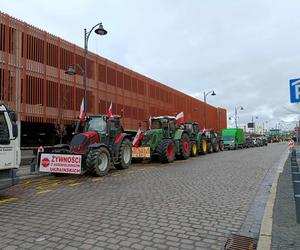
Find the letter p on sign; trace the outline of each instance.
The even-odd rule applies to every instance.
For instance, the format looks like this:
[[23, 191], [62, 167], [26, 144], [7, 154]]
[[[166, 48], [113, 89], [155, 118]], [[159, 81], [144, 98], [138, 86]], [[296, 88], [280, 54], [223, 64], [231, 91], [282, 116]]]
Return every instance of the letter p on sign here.
[[290, 82], [290, 101], [291, 103], [295, 103], [300, 102], [300, 79], [291, 79]]

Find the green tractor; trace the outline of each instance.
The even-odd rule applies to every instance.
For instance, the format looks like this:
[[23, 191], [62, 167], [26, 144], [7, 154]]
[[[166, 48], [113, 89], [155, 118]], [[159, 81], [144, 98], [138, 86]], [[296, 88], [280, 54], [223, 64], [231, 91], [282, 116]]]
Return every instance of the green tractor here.
[[205, 131], [206, 138], [207, 142], [207, 149], [208, 153], [219, 152], [217, 151], [222, 151], [224, 150], [224, 146], [222, 138], [216, 133], [215, 133], [213, 129], [209, 129]]
[[196, 122], [186, 122], [182, 124], [184, 126], [184, 130], [188, 133], [190, 139], [191, 149], [191, 156], [194, 157], [198, 155], [199, 154], [203, 154], [203, 155], [207, 153], [207, 145], [206, 138], [205, 134], [200, 131], [199, 128], [199, 124]]
[[[74, 135], [69, 145], [67, 144], [63, 144], [55, 145], [54, 149], [52, 152], [55, 160], [59, 159], [61, 161], [52, 168], [48, 163], [47, 169], [53, 174], [58, 176], [62, 174], [71, 173], [65, 170], [63, 161], [69, 157], [76, 156], [76, 157], [81, 156], [80, 164], [81, 164], [79, 175], [85, 173], [95, 176], [105, 176], [113, 164], [118, 169], [127, 169], [131, 163], [132, 157], [132, 146], [129, 135], [124, 132], [120, 122], [120, 116], [113, 116], [108, 120], [105, 115], [99, 115], [95, 116], [91, 116], [86, 119], [83, 126], [78, 122]], [[49, 161], [51, 162], [51, 155], [47, 156]], [[40, 157], [44, 157], [42, 153]]]
[[178, 128], [178, 124], [176, 124], [176, 120], [174, 116], [161, 116], [151, 118], [151, 128], [145, 131], [141, 143], [141, 147], [150, 147], [150, 155], [152, 159], [158, 157], [159, 161], [163, 163], [169, 163], [174, 161], [175, 157], [181, 159], [185, 159], [189, 158], [191, 149], [190, 144], [190, 139], [188, 133], [182, 129]]

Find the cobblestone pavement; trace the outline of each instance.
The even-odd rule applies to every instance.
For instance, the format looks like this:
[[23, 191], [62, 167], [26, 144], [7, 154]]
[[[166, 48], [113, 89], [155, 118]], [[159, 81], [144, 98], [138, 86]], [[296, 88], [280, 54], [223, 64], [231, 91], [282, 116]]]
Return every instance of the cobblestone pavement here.
[[143, 164], [137, 164], [124, 171], [113, 171], [107, 176], [103, 178], [81, 177], [70, 177], [58, 178], [51, 176], [38, 179], [26, 180], [22, 183], [9, 189], [0, 191], [0, 230], [1, 238], [0, 249], [150, 249], [221, 249], [230, 233], [238, 232], [245, 219], [247, 212], [268, 169], [278, 160], [286, 148], [286, 144], [272, 144], [267, 147], [222, 152], [190, 159], [186, 161], [177, 161], [171, 164], [163, 165], [157, 163]]

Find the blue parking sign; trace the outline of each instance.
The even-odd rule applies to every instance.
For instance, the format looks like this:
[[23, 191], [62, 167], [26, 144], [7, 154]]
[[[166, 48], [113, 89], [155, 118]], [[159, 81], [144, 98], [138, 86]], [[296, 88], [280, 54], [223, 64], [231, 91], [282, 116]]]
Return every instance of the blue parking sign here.
[[290, 101], [291, 103], [295, 103], [300, 102], [300, 78], [296, 79], [291, 79], [290, 82]]

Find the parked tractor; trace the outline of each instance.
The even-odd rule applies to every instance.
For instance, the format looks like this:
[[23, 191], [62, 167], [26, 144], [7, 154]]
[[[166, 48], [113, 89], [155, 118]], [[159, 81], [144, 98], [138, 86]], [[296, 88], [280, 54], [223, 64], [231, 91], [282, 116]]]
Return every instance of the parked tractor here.
[[222, 138], [216, 133], [215, 133], [213, 129], [208, 129], [210, 130], [206, 130], [205, 132], [207, 143], [207, 149], [208, 153], [219, 152], [217, 151], [222, 151], [224, 150], [224, 146]]
[[191, 156], [194, 157], [199, 154], [206, 154], [207, 152], [207, 145], [206, 138], [205, 134], [200, 131], [199, 128], [199, 124], [196, 122], [186, 122], [182, 124], [184, 126], [184, 130], [188, 133], [190, 139], [191, 149]]
[[[86, 119], [82, 127], [78, 122], [75, 134], [70, 143], [70, 145], [66, 144], [60, 144], [55, 146], [52, 157], [56, 154], [60, 154], [55, 158], [51, 158], [58, 162], [52, 169], [52, 173], [58, 175], [62, 173], [72, 173], [64, 169], [62, 162], [70, 156], [75, 162], [78, 160], [72, 156], [81, 156], [81, 169], [80, 174], [87, 173], [96, 176], [103, 176], [107, 174], [112, 164], [118, 169], [127, 169], [131, 163], [132, 155], [130, 136], [124, 133], [121, 125], [119, 116], [112, 116], [109, 120], [103, 114], [98, 116], [91, 116]], [[44, 156], [41, 153], [41, 158]], [[51, 154], [46, 156], [51, 157]]]
[[144, 132], [141, 144], [142, 147], [150, 147], [150, 154], [152, 159], [158, 157], [159, 161], [163, 163], [168, 163], [173, 162], [175, 158], [185, 159], [189, 158], [191, 149], [190, 144], [190, 139], [188, 133], [183, 129], [179, 128], [174, 116], [162, 116], [158, 117], [153, 117], [151, 120], [151, 128], [150, 128]]

